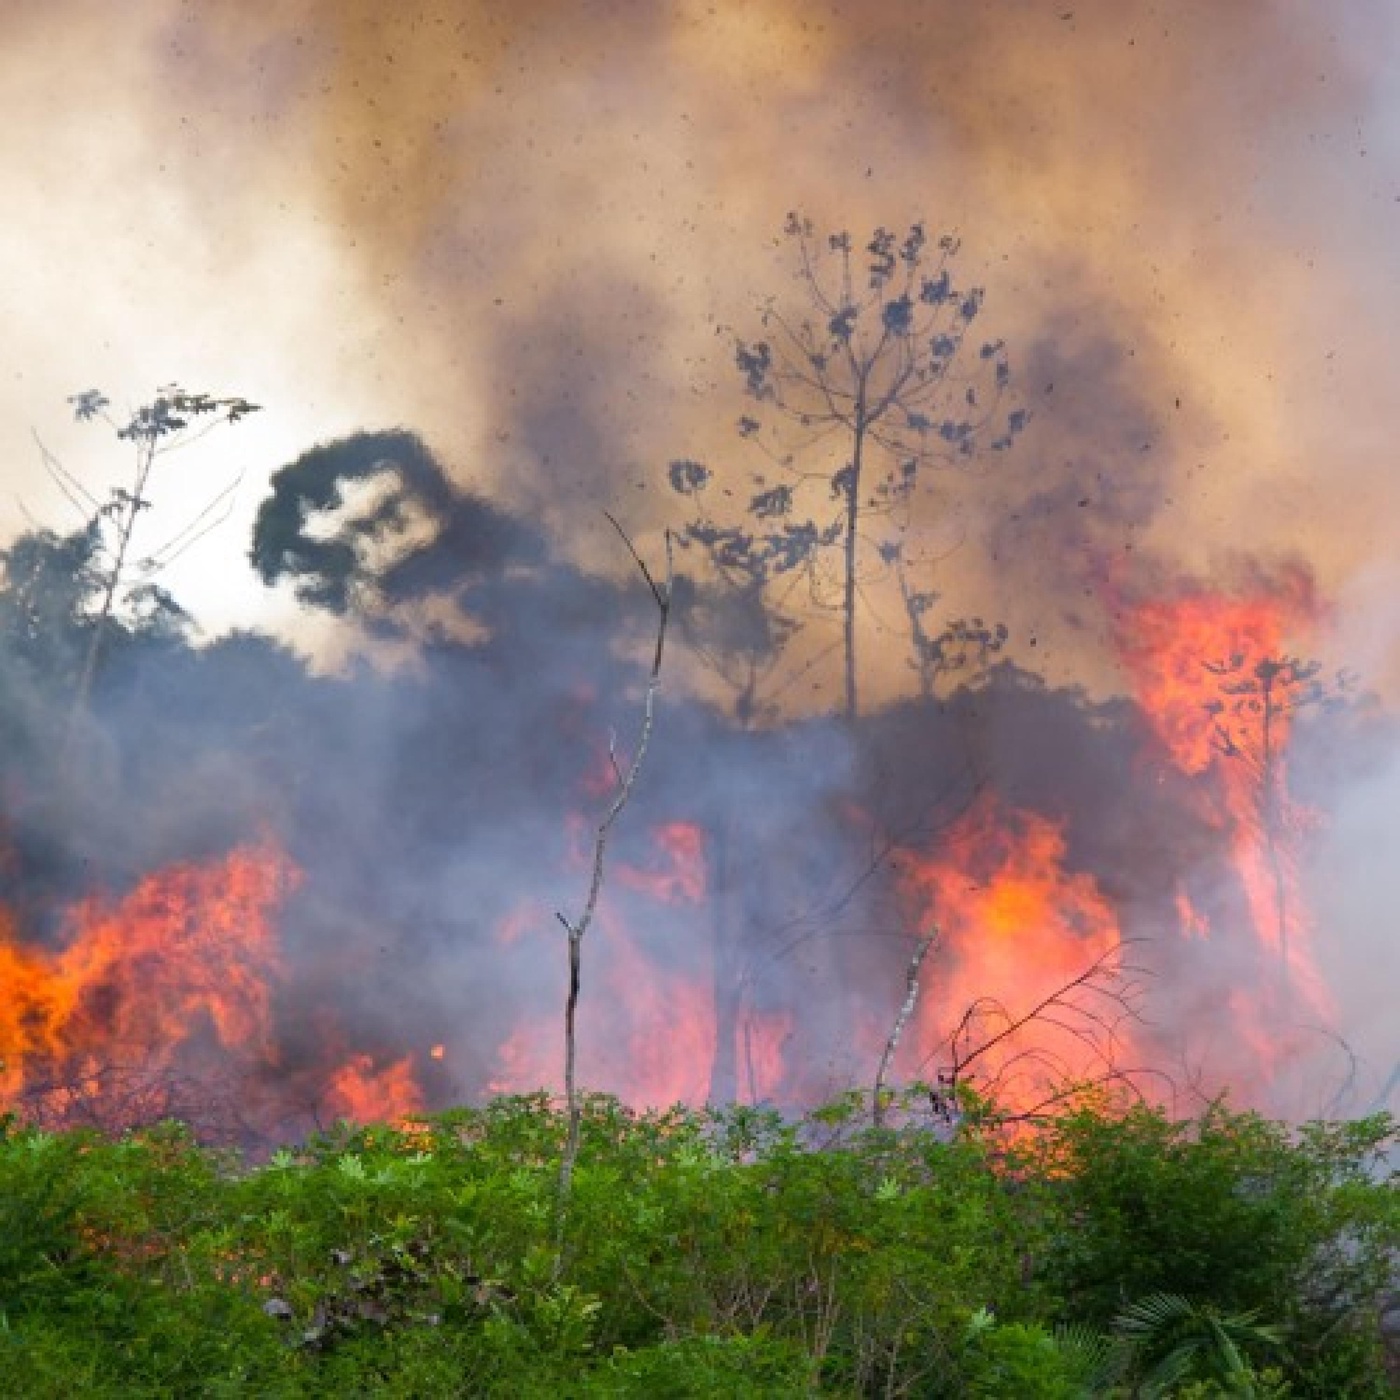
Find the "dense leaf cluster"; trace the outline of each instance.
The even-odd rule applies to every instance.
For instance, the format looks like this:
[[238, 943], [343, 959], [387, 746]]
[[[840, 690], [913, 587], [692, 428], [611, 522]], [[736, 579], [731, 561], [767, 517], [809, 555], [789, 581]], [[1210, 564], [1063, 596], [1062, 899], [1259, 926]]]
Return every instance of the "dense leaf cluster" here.
[[858, 1097], [794, 1123], [763, 1109], [635, 1114], [607, 1097], [588, 1101], [581, 1158], [563, 1216], [556, 1184], [565, 1121], [544, 1096], [509, 1098], [396, 1127], [341, 1128], [254, 1166], [202, 1147], [174, 1124], [112, 1140], [81, 1132], [52, 1136], [10, 1122], [0, 1140], [0, 1385], [6, 1395], [790, 1396], [794, 1394], [1051, 1397], [1103, 1394], [1362, 1396], [1387, 1394], [1378, 1316], [1400, 1231], [1395, 1192], [1380, 1163], [1394, 1130], [1386, 1118], [1299, 1131], [1219, 1107], [1186, 1124], [1144, 1107], [1121, 1113], [1091, 1105], [1012, 1143], [975, 1112], [953, 1142], [919, 1125], [873, 1131]]

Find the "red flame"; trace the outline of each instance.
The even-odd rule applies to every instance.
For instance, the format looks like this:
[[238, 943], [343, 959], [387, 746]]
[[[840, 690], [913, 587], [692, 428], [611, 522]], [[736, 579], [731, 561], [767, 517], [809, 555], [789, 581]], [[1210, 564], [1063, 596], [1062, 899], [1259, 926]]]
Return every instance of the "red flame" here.
[[620, 863], [616, 871], [618, 883], [624, 887], [643, 892], [663, 904], [700, 904], [706, 896], [707, 882], [703, 833], [697, 825], [687, 822], [672, 822], [661, 825], [651, 833], [655, 860], [645, 868]]
[[147, 1075], [167, 1072], [214, 1052], [246, 1061], [271, 1052], [270, 986], [282, 965], [270, 916], [296, 875], [287, 859], [272, 845], [242, 848], [207, 866], [179, 865], [146, 877], [120, 902], [90, 897], [65, 918], [65, 945], [55, 952], [20, 945], [12, 917], [6, 914], [0, 936], [0, 975], [7, 993], [0, 1005], [0, 1101], [11, 1107], [35, 1084], [65, 1082], [110, 1066], [138, 1066]]
[[[12, 913], [0, 910], [0, 1107], [59, 1124], [80, 1119], [116, 1129], [149, 1114], [201, 1112], [219, 1095], [234, 1097], [233, 1130], [241, 1133], [278, 1128], [291, 1111], [268, 1086], [284, 1075], [274, 1027], [273, 999], [287, 972], [275, 922], [283, 900], [301, 877], [284, 852], [269, 839], [202, 864], [178, 864], [147, 875], [122, 899], [94, 895], [70, 908], [61, 920], [61, 937], [53, 950], [22, 941]], [[361, 1120], [401, 1116], [421, 1109], [422, 1098], [407, 1060], [376, 1069], [367, 1056], [355, 1055], [340, 1066], [312, 1072], [309, 1096], [334, 1113]], [[188, 1100], [176, 1090], [188, 1084]]]
[[[612, 864], [595, 925], [584, 949], [584, 988], [579, 1010], [579, 1047], [582, 1081], [642, 1106], [666, 1106], [678, 1102], [703, 1102], [707, 1096], [716, 1035], [713, 977], [713, 948], [703, 914], [709, 883], [704, 834], [693, 822], [669, 822], [653, 829], [646, 861]], [[558, 1015], [520, 1021], [500, 1046], [491, 1091], [515, 1092], [560, 1085], [563, 1046]], [[764, 1079], [772, 1079], [785, 1033], [778, 1027], [753, 1027]], [[519, 944], [523, 924], [517, 911], [497, 931], [503, 944]], [[542, 934], [554, 938], [558, 920], [533, 909]], [[558, 967], [564, 967], [563, 930], [556, 941]], [[580, 851], [583, 846], [581, 822], [571, 823]]]
[[[1229, 597], [1203, 586], [1177, 589], [1172, 597], [1117, 604], [1117, 651], [1132, 680], [1135, 696], [1161, 744], [1184, 772], [1198, 775], [1217, 765], [1221, 755], [1217, 722], [1210, 707], [1222, 698], [1222, 663], [1245, 674], [1262, 659], [1283, 656], [1288, 641], [1313, 629], [1320, 611], [1307, 577], [1290, 571], [1271, 583], [1260, 583], [1239, 596]], [[1281, 741], [1286, 742], [1288, 720], [1283, 715]]]
[[378, 1069], [369, 1054], [356, 1054], [333, 1072], [328, 1081], [326, 1099], [335, 1116], [359, 1123], [374, 1121], [400, 1122], [422, 1113], [424, 1106], [423, 1094], [416, 1081], [411, 1057], [404, 1057]]
[[925, 963], [911, 1071], [926, 1078], [949, 1067], [983, 1045], [990, 1047], [974, 1061], [976, 1082], [995, 1087], [1001, 1105], [1014, 1110], [1028, 1108], [1052, 1085], [1068, 1080], [1098, 1079], [1114, 1070], [1127, 1046], [1109, 1034], [1114, 1008], [1097, 1003], [1094, 988], [1067, 992], [1068, 1000], [1000, 1039], [1001, 1034], [1105, 959], [1113, 960], [1122, 943], [1115, 913], [1091, 876], [1065, 868], [1066, 846], [1060, 827], [1035, 813], [1007, 810], [987, 799], [979, 801], [929, 854], [906, 852], [900, 862], [902, 882], [922, 931], [937, 930], [939, 956]]
[[[1292, 687], [1288, 643], [1313, 629], [1321, 612], [1305, 576], [1291, 573], [1232, 597], [1200, 587], [1182, 591], [1169, 599], [1139, 603], [1121, 611], [1118, 645], [1140, 706], [1168, 759], [1184, 774], [1197, 778], [1205, 809], [1226, 840], [1248, 906], [1252, 937], [1278, 962], [1285, 1000], [1299, 995], [1312, 1014], [1330, 1018], [1330, 999], [1315, 964], [1310, 924], [1298, 878], [1298, 838], [1313, 818], [1288, 797], [1287, 786], [1288, 747], [1298, 693]], [[1183, 932], [1192, 937], [1210, 932], [1208, 919], [1186, 898], [1180, 904]]]
[[[279, 1046], [274, 1003], [289, 974], [275, 926], [282, 900], [300, 877], [285, 854], [267, 840], [208, 862], [157, 870], [120, 899], [94, 896], [69, 909], [51, 949], [22, 936], [12, 915], [0, 908], [0, 1108], [26, 1109], [61, 1086], [98, 1082], [109, 1068], [137, 1067], [148, 1078], [219, 1075], [254, 1117], [278, 1125], [274, 1084], [313, 1117], [408, 1120], [428, 1106], [415, 1068], [443, 1087], [448, 1048], [424, 1038], [414, 1055], [390, 1044], [364, 1054], [326, 1011], [310, 1065]], [[1301, 574], [1225, 596], [1200, 587], [1117, 607], [1119, 651], [1153, 740], [1231, 860], [1239, 889], [1237, 930], [1212, 894], [1183, 876], [1174, 898], [1179, 933], [1197, 947], [1241, 936], [1274, 981], [1221, 988], [1213, 1003], [1257, 1062], [1274, 1070], [1287, 1055], [1286, 1030], [1301, 1009], [1326, 1014], [1329, 1000], [1316, 968], [1296, 863], [1304, 816], [1287, 796], [1286, 767], [1298, 675], [1284, 648], [1316, 622], [1319, 610]], [[1052, 820], [981, 799], [930, 852], [903, 852], [897, 866], [919, 930], [939, 929], [940, 953], [923, 966], [924, 992], [902, 1048], [902, 1072], [921, 1077], [975, 1055], [975, 1079], [1013, 1110], [1037, 1103], [1051, 1084], [1111, 1074], [1132, 1053], [1120, 1015], [1085, 994], [1007, 1030], [1122, 948], [1116, 911], [1091, 876], [1072, 867], [1063, 829]], [[611, 861], [586, 949], [579, 1026], [580, 1082], [647, 1107], [706, 1100], [716, 1082], [763, 1100], [792, 1092], [803, 1058], [786, 1059], [799, 1014], [755, 1003], [752, 989], [715, 984], [741, 974], [721, 957], [726, 894], [713, 891], [705, 831], [678, 820], [655, 827], [641, 855]], [[566, 936], [548, 902], [529, 898], [497, 927], [497, 953], [522, 969], [517, 984], [540, 994], [498, 1045], [491, 1091], [522, 1091], [560, 1085]], [[890, 1023], [874, 1010], [854, 1009], [849, 1025], [873, 1065]], [[585, 888], [593, 861], [591, 824], [578, 816], [568, 821], [574, 871]], [[585, 785], [594, 796], [616, 780], [615, 755], [603, 754]], [[119, 1127], [124, 1109], [98, 1103], [97, 1120]]]
[[785, 1054], [787, 1044], [795, 1031], [795, 1016], [789, 1011], [751, 1011], [746, 1017], [740, 1030], [741, 1085], [748, 1098], [755, 1102], [777, 1099], [781, 1096], [787, 1073]]

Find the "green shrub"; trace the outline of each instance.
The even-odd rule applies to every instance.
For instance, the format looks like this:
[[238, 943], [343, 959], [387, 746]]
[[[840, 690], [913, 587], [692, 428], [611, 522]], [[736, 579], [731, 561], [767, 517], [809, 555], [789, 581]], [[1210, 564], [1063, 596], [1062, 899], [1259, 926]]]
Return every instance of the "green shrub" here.
[[1251, 1312], [1281, 1326], [1286, 1353], [1244, 1347], [1236, 1375], [1203, 1366], [1181, 1384], [1237, 1386], [1246, 1375], [1261, 1396], [1385, 1395], [1374, 1309], [1399, 1237], [1394, 1186], [1374, 1172], [1390, 1126], [1382, 1119], [1292, 1131], [1220, 1108], [1187, 1125], [1150, 1110], [1083, 1110], [1008, 1145], [988, 1112], [950, 1144], [915, 1125], [874, 1131], [857, 1095], [799, 1123], [765, 1110], [634, 1112], [601, 1095], [586, 1101], [582, 1153], [563, 1215], [556, 1176], [565, 1123], [544, 1095], [507, 1098], [403, 1127], [338, 1128], [254, 1167], [201, 1147], [174, 1124], [111, 1141], [87, 1132], [48, 1136], [7, 1123], [0, 1135], [0, 1395], [29, 1396], [307, 1396], [873, 1395], [1059, 1397], [1088, 1393], [1108, 1327], [1129, 1301], [1178, 1291], [1197, 1320]]

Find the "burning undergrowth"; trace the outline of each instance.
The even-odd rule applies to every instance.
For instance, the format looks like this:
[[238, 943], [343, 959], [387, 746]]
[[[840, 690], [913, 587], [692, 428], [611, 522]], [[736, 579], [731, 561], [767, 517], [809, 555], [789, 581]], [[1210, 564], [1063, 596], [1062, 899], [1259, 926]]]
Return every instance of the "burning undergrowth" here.
[[[647, 617], [638, 593], [560, 562], [537, 531], [451, 485], [415, 438], [387, 433], [317, 449], [278, 476], [253, 552], [268, 581], [294, 576], [306, 599], [414, 643], [413, 666], [316, 675], [270, 640], [244, 634], [196, 649], [178, 631], [126, 628], [115, 640], [89, 715], [72, 720], [64, 703], [82, 629], [79, 587], [57, 631], [25, 630], [26, 555], [11, 553], [5, 582], [3, 934], [0, 938], [0, 1098], [37, 1120], [119, 1126], [177, 1112], [212, 1136], [262, 1142], [341, 1117], [403, 1116], [488, 1093], [559, 1084], [565, 959], [557, 912], [572, 908], [587, 877], [591, 823], [611, 780], [608, 733], [626, 729], [640, 683], [629, 622]], [[938, 936], [897, 1071], [930, 1079], [976, 1061], [976, 1075], [1022, 1107], [1068, 1076], [1212, 1091], [1224, 1085], [1271, 1109], [1316, 1109], [1337, 1082], [1316, 1051], [1339, 1025], [1305, 878], [1315, 820], [1291, 794], [1288, 763], [1295, 735], [1326, 713], [1329, 750], [1345, 753], [1352, 711], [1293, 653], [1321, 615], [1302, 574], [1284, 572], [1217, 593], [1198, 583], [1111, 591], [1115, 643], [1132, 695], [1103, 703], [1002, 659], [966, 675], [945, 696], [890, 705], [850, 725], [810, 717], [753, 730], [674, 687], [667, 692], [653, 757], [617, 841], [596, 931], [586, 949], [580, 1033], [583, 1081], [642, 1103], [736, 1099], [807, 1103], [873, 1076], [918, 936]], [[1129, 963], [1147, 974], [1137, 1001], [1095, 979], [1086, 1001], [1054, 999], [1084, 973]]]

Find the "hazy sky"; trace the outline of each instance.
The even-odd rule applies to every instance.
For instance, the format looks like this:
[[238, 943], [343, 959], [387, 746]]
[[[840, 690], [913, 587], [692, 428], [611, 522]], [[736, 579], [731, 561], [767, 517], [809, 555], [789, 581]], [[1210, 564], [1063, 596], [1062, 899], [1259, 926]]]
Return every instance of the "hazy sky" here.
[[1400, 476], [1391, 460], [1400, 404], [1393, 381], [1400, 319], [1400, 9], [1387, 0], [1163, 0], [947, 0], [444, 3], [6, 3], [0, 94], [7, 137], [0, 165], [0, 289], [8, 349], [0, 386], [0, 538], [31, 522], [78, 523], [41, 466], [35, 432], [96, 492], [125, 461], [102, 430], [69, 424], [65, 396], [93, 386], [128, 404], [170, 381], [262, 402], [267, 412], [166, 462], [157, 532], [171, 533], [241, 469], [236, 515], [183, 558], [165, 580], [212, 632], [240, 621], [296, 626], [289, 603], [269, 600], [243, 563], [250, 520], [269, 474], [315, 442], [359, 427], [411, 426], [483, 490], [542, 516], [572, 553], [613, 562], [604, 505], [641, 535], [682, 514], [662, 482], [670, 458], [698, 456], [731, 473], [748, 471], [730, 427], [742, 408], [720, 326], [752, 327], [757, 302], [793, 289], [778, 231], [789, 208], [858, 233], [919, 218], [963, 237], [962, 275], [986, 286], [988, 325], [1009, 342], [1017, 391], [1035, 415], [1014, 462], [949, 482], [929, 523], [928, 552], [949, 555], [938, 580], [957, 604], [1044, 636], [1050, 661], [1096, 625], [1072, 559], [1133, 548], [1185, 569], [1219, 569], [1230, 556], [1303, 555], [1338, 604], [1339, 657], [1379, 680], [1394, 666]]

